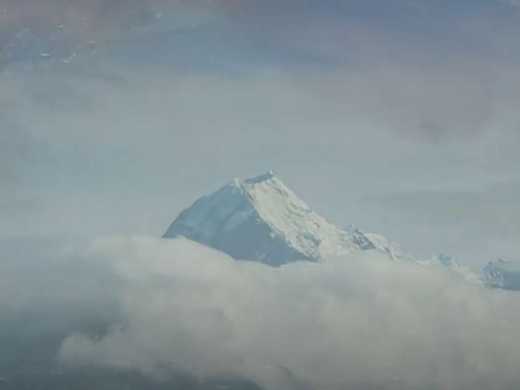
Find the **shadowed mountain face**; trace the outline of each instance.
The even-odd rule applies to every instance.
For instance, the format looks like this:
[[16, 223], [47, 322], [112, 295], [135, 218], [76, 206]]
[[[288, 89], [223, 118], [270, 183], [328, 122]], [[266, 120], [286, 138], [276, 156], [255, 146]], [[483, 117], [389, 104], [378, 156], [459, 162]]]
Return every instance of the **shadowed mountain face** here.
[[165, 233], [164, 238], [185, 237], [221, 251], [237, 259], [253, 260], [276, 266], [297, 260], [319, 261], [327, 257], [341, 255], [357, 251], [372, 250], [380, 251], [393, 258], [398, 257], [399, 250], [391, 245], [384, 237], [365, 234], [356, 229], [344, 230], [337, 227], [313, 211], [300, 199], [271, 171], [260, 176], [244, 180], [236, 179], [213, 194], [200, 198], [189, 208], [182, 212]]

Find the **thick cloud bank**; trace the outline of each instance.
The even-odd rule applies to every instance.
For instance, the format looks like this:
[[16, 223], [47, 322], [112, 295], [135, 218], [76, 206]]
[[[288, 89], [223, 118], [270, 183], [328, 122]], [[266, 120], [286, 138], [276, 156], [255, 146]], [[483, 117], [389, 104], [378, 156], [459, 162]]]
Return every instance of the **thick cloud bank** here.
[[176, 372], [187, 372], [199, 377], [237, 376], [252, 380], [267, 389], [305, 388], [320, 389], [370, 388], [399, 389], [513, 389], [520, 385], [517, 363], [520, 359], [520, 341], [517, 325], [520, 319], [520, 296], [514, 293], [488, 289], [467, 283], [447, 270], [407, 264], [397, 264], [371, 256], [331, 259], [322, 264], [295, 263], [279, 268], [272, 268], [251, 262], [237, 262], [223, 255], [184, 240], [169, 241], [146, 238], [115, 238], [96, 242], [83, 256], [84, 260], [106, 265], [113, 278], [109, 294], [116, 305], [119, 319], [105, 332], [95, 335], [78, 332], [68, 335], [61, 345], [58, 359], [67, 367], [96, 367], [138, 370], [154, 378], [165, 378]]

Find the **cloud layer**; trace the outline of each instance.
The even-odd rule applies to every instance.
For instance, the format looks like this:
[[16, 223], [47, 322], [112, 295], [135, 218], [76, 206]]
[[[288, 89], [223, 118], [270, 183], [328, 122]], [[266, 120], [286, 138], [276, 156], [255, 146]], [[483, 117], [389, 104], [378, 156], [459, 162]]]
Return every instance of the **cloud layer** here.
[[[83, 282], [55, 283], [54, 291], [41, 310], [49, 305], [65, 310], [61, 318], [68, 318], [69, 304], [83, 307], [83, 318], [88, 318], [97, 307], [96, 318], [110, 325], [97, 332], [68, 326], [59, 354], [59, 360], [66, 368], [98, 367], [139, 371], [159, 381], [181, 371], [200, 377], [236, 376], [252, 380], [267, 389], [318, 388], [324, 389], [365, 388], [404, 389], [514, 389], [520, 382], [516, 366], [520, 349], [517, 331], [520, 302], [516, 293], [488, 290], [479, 286], [468, 284], [447, 270], [408, 264], [397, 264], [370, 255], [329, 260], [322, 264], [296, 263], [280, 268], [273, 268], [250, 262], [237, 262], [224, 255], [184, 240], [167, 241], [148, 238], [119, 238], [98, 240], [86, 250], [67, 251], [68, 270]], [[34, 292], [22, 269], [12, 274], [3, 272], [2, 277], [23, 281], [8, 288]], [[11, 307], [21, 307], [23, 302], [11, 301]], [[10, 294], [1, 295], [8, 302]]]

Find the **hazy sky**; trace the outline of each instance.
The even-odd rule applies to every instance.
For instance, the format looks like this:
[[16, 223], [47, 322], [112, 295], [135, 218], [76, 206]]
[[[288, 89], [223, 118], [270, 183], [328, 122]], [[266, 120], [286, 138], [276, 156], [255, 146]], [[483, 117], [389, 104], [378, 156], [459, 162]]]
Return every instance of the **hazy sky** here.
[[110, 234], [137, 234], [161, 235], [176, 214], [202, 194], [212, 191], [236, 176], [247, 177], [272, 169], [314, 208], [339, 225], [356, 224], [362, 229], [384, 234], [422, 257], [445, 251], [474, 266], [497, 257], [518, 258], [520, 231], [520, 192], [519, 61], [520, 6], [513, 0], [403, 1], [274, 1], [238, 0], [226, 1], [6, 0], [0, 8], [0, 207], [2, 214], [0, 233], [4, 239], [30, 237], [95, 237]]

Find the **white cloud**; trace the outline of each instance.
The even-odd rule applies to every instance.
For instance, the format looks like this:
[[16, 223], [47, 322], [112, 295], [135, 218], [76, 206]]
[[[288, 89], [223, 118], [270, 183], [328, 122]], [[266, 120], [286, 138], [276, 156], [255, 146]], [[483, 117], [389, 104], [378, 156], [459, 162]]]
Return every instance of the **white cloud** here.
[[296, 263], [280, 268], [273, 268], [250, 262], [236, 262], [221, 254], [186, 241], [166, 241], [147, 238], [116, 238], [98, 242], [87, 255], [113, 264], [117, 282], [113, 290], [125, 320], [103, 338], [94, 340], [78, 333], [69, 336], [63, 343], [60, 354], [61, 361], [67, 365], [90, 365], [137, 369], [148, 374], [161, 377], [180, 370], [202, 377], [234, 374], [251, 379], [269, 389], [297, 388], [343, 389], [352, 386], [381, 386], [385, 388], [504, 389], [520, 384], [516, 363], [520, 357], [517, 327], [520, 316], [518, 294], [489, 290], [465, 283], [445, 270], [393, 263], [370, 255], [330, 260], [322, 264]]

